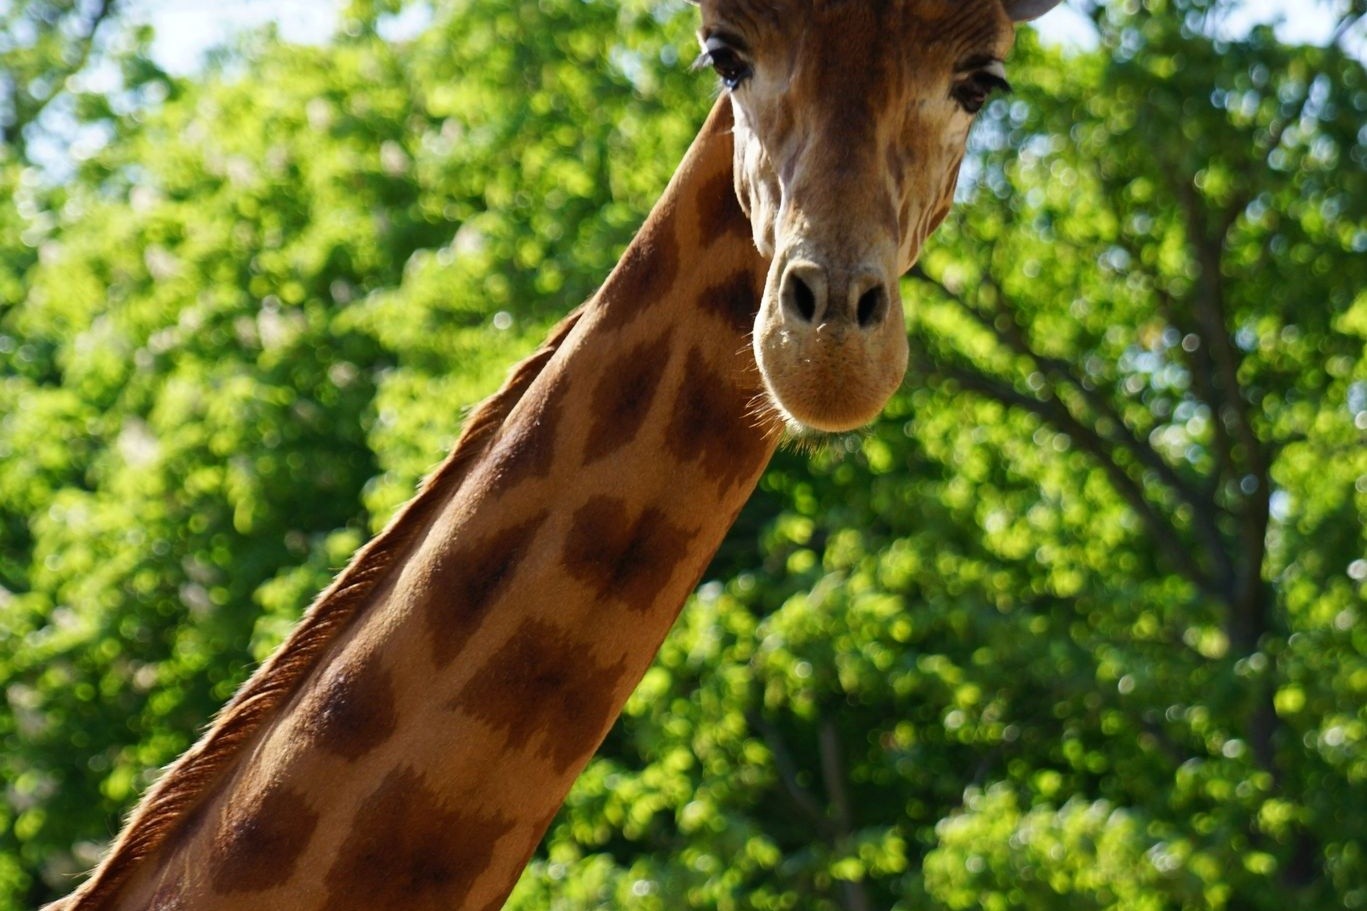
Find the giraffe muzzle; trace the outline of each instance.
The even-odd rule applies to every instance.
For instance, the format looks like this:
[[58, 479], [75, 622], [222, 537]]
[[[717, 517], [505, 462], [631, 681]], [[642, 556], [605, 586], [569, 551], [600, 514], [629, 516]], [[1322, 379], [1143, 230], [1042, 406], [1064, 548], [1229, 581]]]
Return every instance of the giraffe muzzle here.
[[768, 394], [787, 422], [799, 429], [832, 432], [850, 431], [873, 420], [903, 380], [907, 359], [907, 345], [898, 286], [887, 270], [868, 266], [846, 267], [824, 265], [811, 257], [785, 257], [780, 253], [773, 265], [755, 329], [754, 350]]

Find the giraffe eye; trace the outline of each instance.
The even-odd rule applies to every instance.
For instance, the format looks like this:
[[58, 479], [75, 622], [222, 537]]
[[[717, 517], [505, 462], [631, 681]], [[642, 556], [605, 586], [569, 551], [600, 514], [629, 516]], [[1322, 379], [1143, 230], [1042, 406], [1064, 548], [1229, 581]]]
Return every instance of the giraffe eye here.
[[951, 91], [952, 98], [969, 114], [975, 114], [980, 111], [994, 91], [1010, 92], [1011, 88], [1004, 76], [999, 63], [995, 66], [977, 71], [956, 83]]
[[737, 50], [720, 37], [714, 36], [705, 40], [703, 53], [698, 61], [698, 65], [710, 65], [717, 73], [726, 87], [734, 90], [753, 74], [753, 68]]

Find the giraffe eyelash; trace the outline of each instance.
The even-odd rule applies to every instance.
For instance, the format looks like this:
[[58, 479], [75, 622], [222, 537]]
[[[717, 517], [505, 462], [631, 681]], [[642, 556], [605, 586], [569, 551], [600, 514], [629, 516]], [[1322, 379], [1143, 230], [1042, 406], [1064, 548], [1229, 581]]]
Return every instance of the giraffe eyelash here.
[[703, 51], [692, 65], [694, 70], [707, 66], [715, 70], [725, 86], [733, 91], [753, 75], [753, 68], [745, 58], [725, 37], [714, 35], [705, 39]]

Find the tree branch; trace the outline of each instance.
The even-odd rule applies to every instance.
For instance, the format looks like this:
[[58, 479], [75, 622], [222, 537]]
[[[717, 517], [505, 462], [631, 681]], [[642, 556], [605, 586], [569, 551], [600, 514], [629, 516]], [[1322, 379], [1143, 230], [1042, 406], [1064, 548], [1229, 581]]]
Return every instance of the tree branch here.
[[1205, 231], [1199, 201], [1189, 186], [1182, 186], [1178, 196], [1187, 223], [1188, 243], [1201, 271], [1191, 305], [1202, 343], [1208, 350], [1226, 407], [1217, 418], [1228, 422], [1233, 444], [1229, 459], [1240, 473], [1253, 478], [1257, 488], [1249, 494], [1239, 517], [1241, 539], [1250, 562], [1244, 568], [1240, 588], [1244, 587], [1251, 566], [1260, 577], [1269, 509], [1269, 458], [1253, 424], [1251, 403], [1245, 398], [1238, 376], [1242, 360], [1229, 331], [1221, 272], [1223, 239], [1209, 237]]
[[[1217, 419], [1226, 422], [1232, 440], [1228, 460], [1236, 468], [1243, 497], [1241, 507], [1232, 510], [1237, 526], [1238, 545], [1220, 599], [1226, 606], [1225, 630], [1234, 654], [1241, 657], [1253, 654], [1272, 627], [1273, 595], [1261, 576], [1267, 553], [1267, 536], [1270, 519], [1270, 452], [1259, 437], [1253, 419], [1258, 404], [1247, 396], [1238, 379], [1242, 358], [1231, 335], [1222, 271], [1225, 234], [1211, 231], [1206, 208], [1190, 182], [1176, 175], [1171, 179], [1185, 224], [1190, 255], [1200, 268], [1191, 301], [1194, 319], [1213, 366], [1213, 381], [1220, 389], [1225, 405]], [[1279, 780], [1274, 741], [1281, 723], [1273, 704], [1274, 684], [1262, 679], [1252, 686], [1245, 734], [1258, 765]], [[1252, 480], [1252, 489], [1244, 489], [1245, 478]]]
[[[1112, 404], [1082, 381], [1065, 361], [1035, 352], [1005, 305], [994, 308], [995, 316], [984, 311], [916, 266], [909, 274], [934, 286], [998, 338], [1010, 350], [1030, 360], [1036, 369], [1076, 392], [1110, 431], [1098, 430], [1097, 422], [1085, 423], [1055, 394], [1045, 401], [1011, 390], [1017, 405], [1027, 408], [1073, 437], [1106, 468], [1112, 482], [1133, 507], [1144, 504], [1142, 512], [1155, 535], [1162, 529], [1164, 541], [1173, 539], [1172, 528], [1115, 459], [1116, 450], [1125, 452], [1141, 466], [1154, 472], [1158, 479], [1193, 511], [1197, 533], [1207, 545], [1213, 558], [1221, 568], [1226, 563], [1218, 528], [1218, 509], [1201, 491], [1185, 479], [1150, 446], [1138, 437]], [[1183, 555], [1174, 565], [1189, 567], [1184, 573], [1203, 591], [1213, 591], [1210, 577], [1179, 547], [1171, 556]], [[994, 289], [998, 301], [1004, 301], [1004, 293], [991, 277], [984, 274], [984, 284]], [[996, 386], [996, 395], [1004, 395], [1004, 386]], [[1121, 489], [1118, 478], [1124, 478], [1128, 488]]]
[[1126, 451], [1140, 464], [1156, 473], [1162, 482], [1194, 509], [1200, 508], [1202, 499], [1200, 492], [1185, 479], [1150, 446], [1134, 434], [1134, 430], [1112, 404], [1081, 379], [1066, 361], [1039, 353], [1033, 349], [1005, 301], [1005, 295], [999, 284], [985, 271], [982, 276], [982, 284], [993, 291], [999, 304], [990, 314], [977, 307], [939, 281], [930, 277], [917, 265], [909, 274], [933, 285], [982, 325], [994, 333], [1000, 342], [1015, 353], [1025, 357], [1042, 373], [1074, 390], [1111, 431], [1104, 435], [1110, 442]]
[[922, 354], [927, 362], [926, 371], [955, 381], [968, 390], [1006, 405], [1028, 411], [1071, 437], [1102, 467], [1112, 486], [1144, 523], [1155, 545], [1167, 560], [1203, 593], [1219, 594], [1209, 577], [1193, 559], [1188, 549], [1184, 547], [1174, 529], [1144, 493], [1142, 487], [1114, 458], [1114, 447], [1091, 428], [1081, 422], [1056, 399], [1039, 399], [1025, 394], [967, 364], [938, 362], [924, 350]]
[[828, 840], [834, 837], [830, 820], [822, 806], [798, 781], [798, 768], [792, 754], [778, 729], [766, 720], [758, 712], [746, 713], [749, 726], [758, 732], [772, 754], [781, 785], [799, 813]]
[[[22, 87], [23, 79], [11, 73], [5, 73], [13, 103], [13, 120], [9, 123], [0, 123], [0, 143], [15, 149], [21, 159], [26, 157], [26, 142], [23, 134], [25, 129], [39, 118], [43, 112], [60, 95], [60, 89], [56, 88], [43, 98], [35, 98], [24, 93]], [[62, 84], [73, 75], [80, 72], [89, 61], [96, 34], [103, 23], [114, 15], [120, 0], [99, 0], [78, 36], [73, 40], [80, 45], [75, 60], [70, 63], [57, 81]]]
[[1353, 28], [1367, 16], [1367, 12], [1350, 11], [1345, 13], [1333, 32], [1327, 45], [1329, 47], [1338, 47], [1342, 41]]
[[[853, 837], [855, 830], [852, 805], [847, 786], [841, 745], [838, 731], [833, 721], [828, 717], [823, 717], [818, 728], [818, 742], [823, 784], [833, 811], [836, 848], [844, 848]], [[847, 911], [872, 911], [872, 905], [863, 881], [848, 880], [840, 882], [840, 888]]]
[[[1226, 422], [1220, 417], [1227, 403], [1219, 385], [1211, 381], [1214, 370], [1211, 354], [1206, 344], [1197, 344], [1191, 352], [1184, 349], [1189, 374], [1195, 389], [1197, 399], [1205, 403], [1210, 412], [1214, 444], [1215, 470], [1208, 485], [1204, 485], [1197, 502], [1193, 504], [1197, 530], [1215, 564], [1215, 576], [1226, 585], [1234, 578], [1234, 567], [1220, 528], [1220, 519], [1224, 512], [1219, 504], [1218, 493], [1222, 485], [1234, 478], [1237, 472], [1232, 460], [1232, 442]], [[1184, 336], [1188, 334], [1201, 338], [1196, 326], [1184, 319], [1175, 299], [1161, 288], [1155, 288], [1160, 310], [1168, 324], [1178, 327]]]
[[833, 722], [828, 718], [823, 718], [819, 726], [818, 741], [823, 784], [830, 801], [838, 834], [848, 836], [854, 830], [852, 806], [845, 782], [844, 764], [838, 732]]

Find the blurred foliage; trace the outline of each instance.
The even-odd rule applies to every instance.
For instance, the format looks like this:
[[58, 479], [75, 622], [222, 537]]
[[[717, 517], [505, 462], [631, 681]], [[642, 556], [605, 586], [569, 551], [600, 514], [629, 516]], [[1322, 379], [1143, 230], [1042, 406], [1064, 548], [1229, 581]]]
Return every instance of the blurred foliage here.
[[[1367, 908], [1361, 810], [1367, 803], [1367, 629], [1363, 625], [1367, 499], [1367, 74], [1341, 48], [1286, 47], [1265, 27], [1237, 39], [1213, 37], [1231, 2], [1159, 0], [1094, 7], [1097, 51], [1044, 49], [1024, 30], [1011, 69], [1017, 93], [983, 112], [957, 208], [905, 286], [913, 354], [912, 377], [875, 428], [814, 455], [782, 451], [608, 741], [579, 783], [508, 907], [530, 909]], [[604, 276], [671, 173], [710, 101], [707, 79], [687, 72], [694, 12], [674, 0], [452, 0], [409, 42], [383, 38], [402, 2], [352, 2], [329, 43], [297, 47], [262, 31], [219, 53], [194, 81], [165, 75], [146, 58], [151, 34], [109, 15], [115, 4], [28, 1], [0, 12], [0, 428], [0, 908], [29, 906], [70, 889], [159, 767], [178, 754], [359, 542], [378, 527], [455, 437], [462, 413]], [[86, 144], [58, 168], [38, 155], [53, 104]], [[98, 64], [121, 74], [97, 92], [80, 75]]]
[[96, 46], [98, 33], [102, 25], [114, 16], [119, 5], [117, 0], [28, 0], [0, 7], [0, 143], [22, 159], [27, 156], [28, 130], [55, 99], [68, 99], [70, 80], [85, 69]]

